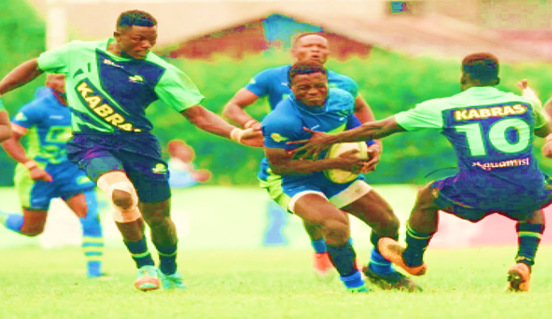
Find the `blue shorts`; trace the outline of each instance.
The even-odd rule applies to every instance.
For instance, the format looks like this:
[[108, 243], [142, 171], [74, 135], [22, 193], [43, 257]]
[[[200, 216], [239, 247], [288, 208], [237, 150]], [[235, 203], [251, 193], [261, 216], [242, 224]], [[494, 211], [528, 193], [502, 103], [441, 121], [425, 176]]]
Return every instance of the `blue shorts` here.
[[125, 172], [135, 188], [141, 202], [154, 203], [165, 201], [171, 197], [171, 193], [169, 185], [169, 176], [168, 165], [161, 157], [158, 141], [150, 135], [132, 134], [135, 136], [77, 135], [68, 143], [67, 154], [69, 160], [79, 165], [91, 179], [96, 181], [102, 175], [110, 171], [119, 170]]
[[351, 182], [343, 184], [339, 184], [332, 182], [324, 177], [316, 178], [307, 178], [301, 181], [287, 182], [280, 176], [269, 172], [267, 179], [259, 179], [261, 187], [266, 189], [270, 197], [285, 210], [294, 214], [294, 206], [298, 199], [307, 194], [317, 194], [328, 199], [333, 204], [338, 208], [345, 207], [371, 191], [371, 187], [365, 182], [362, 176]]
[[434, 202], [440, 210], [454, 215], [458, 217], [475, 223], [492, 214], [496, 213], [517, 221], [525, 221], [533, 212], [552, 204], [552, 190], [545, 189], [532, 195], [517, 193], [494, 192], [487, 197], [492, 196], [495, 205], [485, 205], [477, 206], [465, 204], [474, 201], [473, 195], [458, 193], [454, 188], [455, 176], [433, 182], [430, 186], [434, 197]]
[[32, 180], [27, 169], [21, 164], [17, 165], [14, 180], [19, 196], [22, 208], [48, 211], [52, 198], [60, 198], [66, 200], [78, 194], [95, 189], [95, 185], [78, 166], [70, 162], [66, 161], [58, 164], [51, 164], [39, 163], [39, 166], [44, 169], [52, 176], [54, 182], [36, 181]]

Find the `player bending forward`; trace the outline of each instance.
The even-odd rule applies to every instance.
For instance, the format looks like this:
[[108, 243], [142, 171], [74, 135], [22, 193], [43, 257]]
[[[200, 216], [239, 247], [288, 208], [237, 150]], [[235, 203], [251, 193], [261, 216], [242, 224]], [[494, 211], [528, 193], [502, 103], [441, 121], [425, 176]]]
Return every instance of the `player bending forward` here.
[[533, 133], [540, 137], [548, 136], [546, 148], [550, 148], [550, 125], [538, 99], [502, 92], [493, 87], [499, 84], [499, 63], [496, 57], [487, 53], [477, 53], [466, 56], [462, 62], [461, 88], [463, 92], [451, 97], [431, 100], [418, 104], [415, 108], [380, 121], [364, 124], [352, 130], [333, 135], [316, 132], [304, 147], [297, 149], [308, 154], [320, 152], [333, 143], [381, 138], [399, 132], [432, 129], [440, 131], [451, 143], [458, 157], [459, 174], [429, 184], [418, 192], [418, 196], [407, 225], [406, 248], [401, 247], [393, 238], [382, 238], [378, 245], [383, 255], [412, 275], [423, 275], [427, 269], [423, 255], [438, 226], [438, 211], [441, 210], [472, 222], [477, 222], [491, 214], [496, 213], [517, 221], [518, 251], [515, 260], [516, 264], [508, 270], [508, 291], [529, 291], [530, 275], [539, 243], [545, 228], [545, 219], [542, 209], [552, 203], [552, 192], [545, 182], [545, 175], [540, 171], [532, 154]]
[[[26, 236], [37, 236], [43, 232], [51, 200], [60, 196], [72, 211], [79, 217], [83, 234], [82, 246], [87, 260], [87, 273], [89, 277], [102, 276], [101, 265], [103, 246], [102, 230], [98, 214], [98, 208], [94, 184], [78, 166], [68, 161], [66, 154], [66, 143], [71, 137], [71, 114], [65, 100], [64, 75], [48, 75], [46, 85], [49, 89], [39, 97], [21, 108], [12, 121], [13, 137], [1, 144], [9, 156], [18, 162], [14, 179], [15, 185], [18, 192], [23, 215], [0, 212], [0, 221], [6, 228]], [[28, 132], [27, 151], [22, 146], [20, 140]]]
[[[365, 183], [361, 176], [349, 183], [337, 184], [325, 177], [324, 171], [330, 169], [341, 169], [353, 172], [358, 172], [372, 164], [358, 158], [349, 151], [338, 158], [319, 160], [297, 160], [289, 154], [290, 147], [287, 142], [305, 139], [310, 134], [303, 130], [303, 126], [314, 127], [325, 132], [336, 132], [361, 124], [354, 115], [354, 98], [347, 92], [340, 89], [328, 89], [326, 69], [319, 63], [311, 61], [296, 62], [290, 69], [289, 80], [293, 94], [281, 102], [276, 109], [263, 120], [262, 129], [265, 140], [265, 153], [273, 172], [280, 176], [267, 186], [271, 197], [285, 209], [298, 216], [308, 223], [320, 228], [323, 234], [331, 261], [344, 284], [349, 290], [357, 292], [367, 292], [368, 290], [356, 265], [356, 254], [349, 240], [349, 224], [344, 211], [357, 217], [373, 229], [371, 240], [375, 245], [381, 237], [398, 238], [399, 221], [389, 204]], [[386, 264], [387, 260], [380, 256], [383, 266], [378, 268], [375, 276], [373, 267], [365, 268], [365, 274], [379, 278], [388, 287], [405, 289], [411, 291], [419, 290], [415, 283]]]
[[[39, 58], [28, 61], [17, 67], [0, 82], [0, 95], [5, 93], [32, 80], [45, 71], [66, 74], [68, 103], [72, 111], [74, 137], [68, 144], [67, 151], [69, 160], [78, 164], [109, 198], [113, 205], [113, 216], [124, 242], [137, 266], [138, 272], [134, 286], [141, 291], [160, 289], [160, 277], [164, 287], [181, 289], [185, 287], [176, 266], [177, 240], [176, 228], [170, 217], [170, 188], [168, 182], [169, 175], [166, 163], [162, 160], [158, 141], [151, 132], [152, 124], [145, 116], [145, 110], [153, 101], [160, 100], [187, 118], [191, 123], [204, 130], [246, 144], [258, 145], [260, 132], [235, 128], [213, 113], [198, 105], [204, 98], [186, 75], [150, 51], [157, 39], [157, 20], [146, 12], [136, 10], [123, 12], [118, 18], [113, 38], [95, 42], [73, 41], [59, 48], [41, 54]], [[159, 272], [147, 247], [144, 231], [144, 222], [150, 225], [152, 240], [160, 256]]]

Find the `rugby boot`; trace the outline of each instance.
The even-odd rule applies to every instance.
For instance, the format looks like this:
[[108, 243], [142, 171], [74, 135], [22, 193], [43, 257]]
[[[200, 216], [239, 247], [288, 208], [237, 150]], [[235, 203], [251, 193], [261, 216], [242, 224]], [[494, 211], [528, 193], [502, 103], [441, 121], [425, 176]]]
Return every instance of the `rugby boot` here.
[[181, 274], [177, 272], [173, 273], [175, 274], [169, 275], [164, 274], [161, 272], [159, 272], [159, 276], [161, 280], [163, 287], [165, 290], [174, 289], [184, 290], [186, 287], [183, 282]]
[[411, 292], [420, 292], [424, 290], [419, 286], [412, 280], [408, 277], [394, 270], [394, 271], [384, 274], [379, 274], [373, 271], [367, 266], [362, 271], [365, 277], [369, 281], [382, 289], [387, 290], [391, 290], [393, 289], [406, 291]]
[[397, 241], [391, 238], [387, 237], [382, 237], [378, 242], [378, 249], [382, 256], [389, 261], [405, 270], [408, 273], [415, 276], [421, 276], [425, 274], [427, 270], [427, 265], [423, 261], [421, 265], [413, 266], [408, 265], [405, 261], [403, 255], [405, 247], [401, 246]]
[[523, 263], [518, 263], [510, 268], [509, 267], [507, 281], [508, 279], [507, 291], [514, 292], [528, 292], [530, 287], [530, 276], [531, 272], [530, 268], [527, 264]]
[[336, 272], [334, 267], [331, 262], [330, 257], [328, 252], [320, 253], [315, 252], [313, 256], [313, 264], [315, 273], [319, 279], [326, 281], [331, 280], [334, 276]]
[[134, 283], [134, 287], [139, 290], [143, 291], [147, 291], [156, 290], [160, 288], [160, 281], [158, 275], [158, 271], [156, 267], [147, 265], [142, 267], [137, 270], [137, 278]]

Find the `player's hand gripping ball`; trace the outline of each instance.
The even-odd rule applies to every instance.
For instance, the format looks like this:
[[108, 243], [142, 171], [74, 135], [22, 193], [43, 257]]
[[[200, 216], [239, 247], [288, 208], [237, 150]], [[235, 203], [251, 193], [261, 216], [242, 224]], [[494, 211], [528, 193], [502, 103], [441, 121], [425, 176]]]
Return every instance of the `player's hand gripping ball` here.
[[[352, 142], [350, 143], [338, 143], [331, 146], [326, 155], [326, 158], [336, 158], [345, 153], [354, 150], [359, 151], [354, 155], [363, 160], [369, 160], [368, 148], [365, 142]], [[360, 175], [357, 173], [340, 169], [332, 169], [324, 171], [327, 178], [336, 183], [342, 184], [350, 182], [357, 178]]]

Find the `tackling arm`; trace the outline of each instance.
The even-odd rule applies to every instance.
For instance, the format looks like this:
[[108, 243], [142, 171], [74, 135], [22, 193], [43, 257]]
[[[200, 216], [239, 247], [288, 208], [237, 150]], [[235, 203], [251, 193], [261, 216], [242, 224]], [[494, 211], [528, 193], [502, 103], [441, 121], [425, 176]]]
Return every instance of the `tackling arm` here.
[[239, 143], [251, 146], [261, 147], [263, 142], [261, 131], [246, 130], [242, 130], [229, 124], [220, 117], [200, 105], [195, 105], [181, 112], [181, 114], [187, 118], [192, 124], [201, 129], [210, 133], [223, 137], [229, 138]]
[[[0, 111], [0, 142], [6, 141], [7, 140], [11, 137], [12, 137], [12, 130], [8, 112], [6, 111]], [[1, 100], [0, 103], [1, 105]]]
[[0, 81], [0, 96], [18, 87], [22, 86], [40, 76], [44, 72], [38, 68], [38, 64], [37, 59], [33, 59], [23, 63], [14, 69]]
[[240, 126], [244, 128], [249, 128], [255, 126], [259, 126], [254, 128], [260, 128], [260, 123], [249, 115], [246, 113], [244, 109], [258, 100], [258, 96], [244, 88], [239, 90], [236, 94], [225, 106], [222, 113], [223, 117]]
[[271, 169], [274, 173], [279, 175], [298, 174], [307, 174], [330, 169], [339, 168], [338, 161], [335, 159], [323, 159], [315, 161], [311, 160], [299, 160], [293, 159], [293, 155], [289, 154], [288, 150], [282, 149], [269, 148], [265, 147], [265, 154], [269, 161]]
[[[373, 113], [370, 107], [360, 94], [355, 98], [355, 108], [354, 113], [361, 123], [376, 121]], [[378, 146], [379, 144], [380, 151], [381, 153], [382, 146], [382, 142], [378, 139], [374, 141]]]
[[398, 132], [403, 132], [407, 130], [398, 125], [396, 121], [394, 115], [383, 120], [363, 123], [362, 125], [356, 128], [349, 130], [333, 135], [335, 141], [334, 143], [344, 142], [365, 141], [371, 138], [376, 139], [382, 138]]

